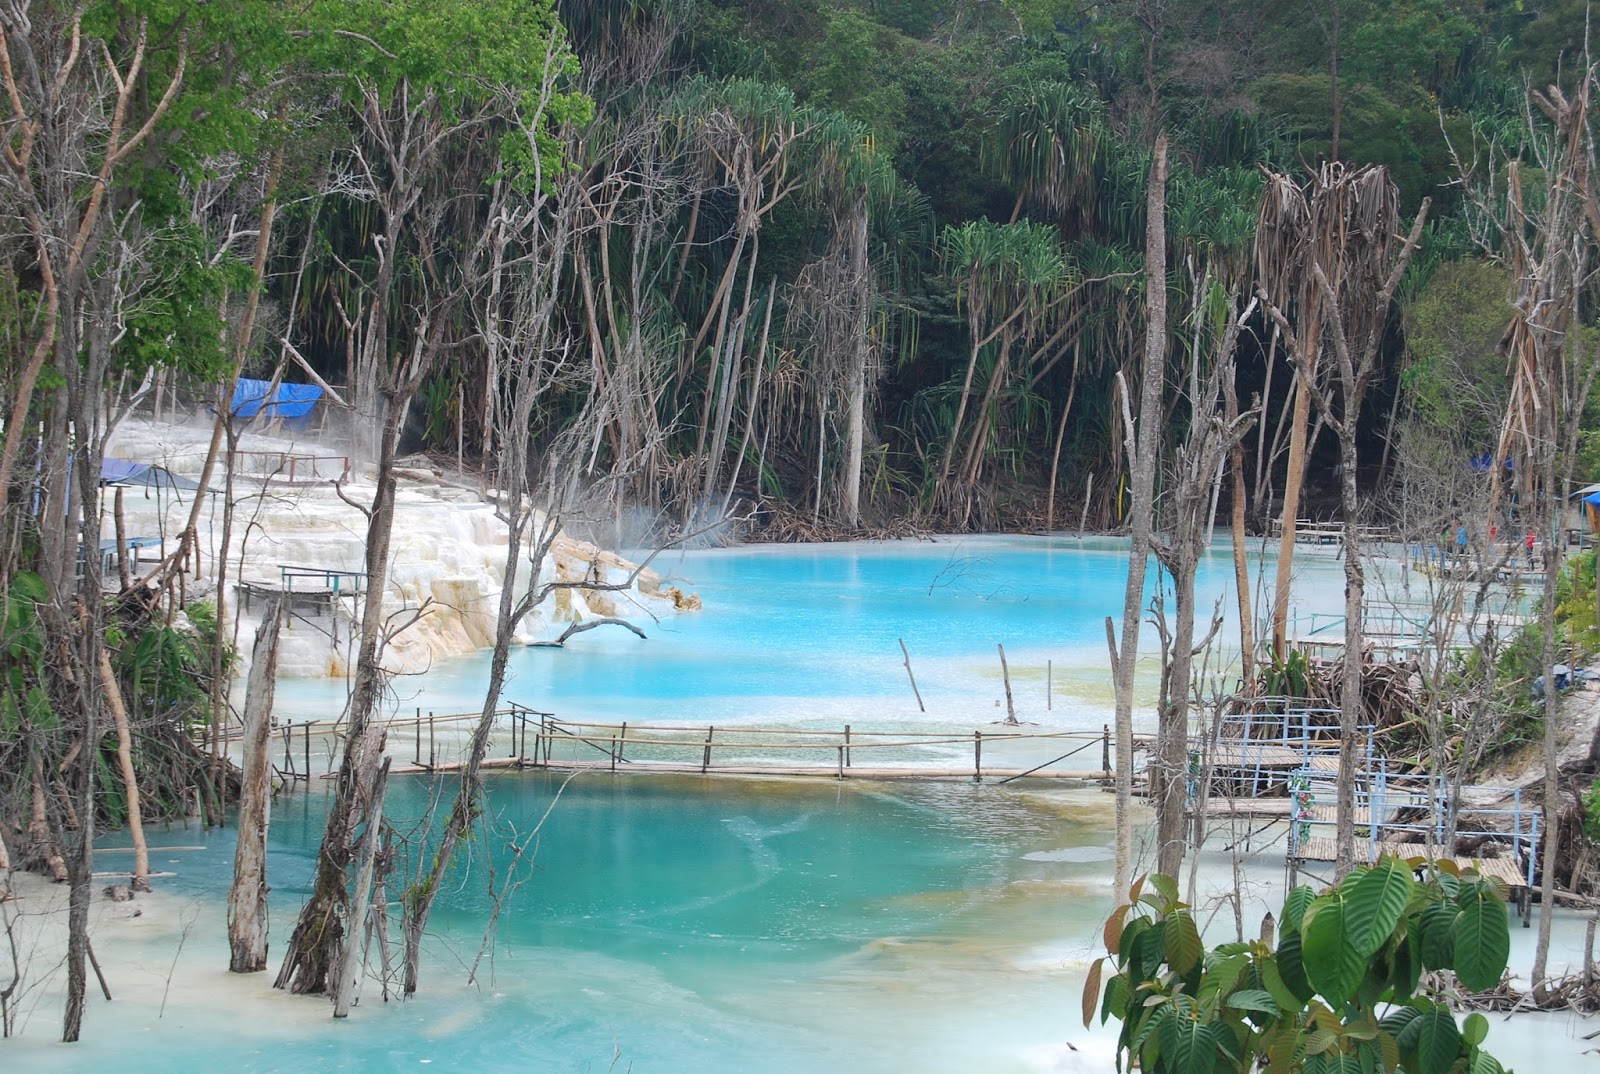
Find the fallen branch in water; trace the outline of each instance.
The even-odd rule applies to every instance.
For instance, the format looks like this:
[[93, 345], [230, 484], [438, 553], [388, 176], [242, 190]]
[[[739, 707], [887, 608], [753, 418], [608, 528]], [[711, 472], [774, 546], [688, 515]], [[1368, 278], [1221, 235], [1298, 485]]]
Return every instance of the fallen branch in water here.
[[606, 625], [622, 627], [636, 635], [641, 639], [648, 640], [646, 634], [634, 624], [618, 618], [604, 617], [571, 624], [559, 637], [551, 641], [532, 642], [530, 647], [564, 647], [565, 642], [572, 636]]

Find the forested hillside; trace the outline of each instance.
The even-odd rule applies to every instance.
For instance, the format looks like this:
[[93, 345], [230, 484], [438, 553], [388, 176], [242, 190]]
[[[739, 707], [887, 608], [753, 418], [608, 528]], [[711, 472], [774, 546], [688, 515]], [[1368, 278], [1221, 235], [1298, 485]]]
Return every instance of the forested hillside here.
[[[1145, 184], [1156, 133], [1170, 138], [1168, 369], [1177, 386], [1222, 329], [1221, 295], [1249, 296], [1262, 278], [1255, 238], [1267, 171], [1299, 177], [1326, 160], [1388, 168], [1405, 218], [1432, 198], [1421, 248], [1399, 289], [1362, 421], [1362, 482], [1380, 490], [1393, 482], [1390, 442], [1414, 413], [1442, 421], [1460, 457], [1491, 450], [1494, 420], [1461, 423], [1438, 410], [1462, 364], [1493, 380], [1502, 363], [1481, 350], [1501, 316], [1461, 176], [1493, 144], [1512, 156], [1526, 139], [1527, 92], [1583, 68], [1584, 0], [1126, 0], [891, 0], [630, 0], [555, 5], [564, 32], [547, 41], [544, 4], [90, 4], [75, 32], [69, 4], [38, 4], [12, 78], [36, 77], [83, 38], [78, 74], [100, 62], [96, 34], [142, 61], [107, 53], [137, 89], [63, 125], [101, 194], [71, 191], [52, 212], [109, 211], [141, 232], [107, 312], [114, 401], [206, 403], [242, 375], [303, 381], [302, 364], [338, 387], [360, 416], [346, 433], [372, 446], [384, 366], [408, 365], [390, 389], [408, 419], [405, 445], [492, 469], [507, 345], [556, 355], [532, 413], [536, 453], [568, 434], [590, 442], [580, 479], [608, 503], [602, 518], [639, 506], [650, 523], [625, 539], [683, 530], [733, 509], [769, 538], [902, 524], [951, 529], [1124, 524], [1126, 471], [1116, 375], [1131, 381], [1144, 323]], [[1292, 369], [1260, 310], [1240, 336], [1237, 398], [1266, 404], [1244, 447], [1244, 494], [1258, 526], [1281, 494]], [[13, 420], [35, 408], [30, 350], [42, 337], [27, 319], [59, 305], [30, 238], [10, 258], [9, 395]], [[1475, 281], [1476, 353], [1456, 354], [1426, 311]], [[1307, 514], [1332, 514], [1334, 445], [1319, 421], [1311, 442]], [[21, 88], [9, 120], [14, 154], [51, 106]], [[517, 239], [540, 265], [508, 254], [492, 214], [534, 213]], [[119, 106], [139, 143], [96, 159]], [[539, 295], [508, 303], [504, 272], [540, 273]], [[538, 317], [540, 338], [483, 329], [492, 308], [505, 328]], [[258, 309], [249, 248], [269, 233]], [[1164, 397], [1176, 436], [1191, 405], [1179, 391]], [[12, 179], [43, 183], [44, 144]], [[17, 204], [19, 238], [35, 227]]]

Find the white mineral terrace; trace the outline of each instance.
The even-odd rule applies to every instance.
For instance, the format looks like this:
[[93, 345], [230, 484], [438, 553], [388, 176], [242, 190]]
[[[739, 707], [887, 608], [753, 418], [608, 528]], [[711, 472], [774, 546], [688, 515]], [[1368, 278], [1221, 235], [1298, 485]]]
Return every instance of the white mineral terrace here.
[[[420, 619], [392, 638], [384, 660], [391, 672], [420, 673], [442, 659], [465, 655], [491, 645], [508, 548], [506, 529], [486, 495], [406, 468], [399, 484], [384, 615], [391, 622], [404, 622], [420, 609]], [[259, 596], [247, 606], [237, 586], [242, 582], [275, 589], [283, 585], [283, 566], [334, 572], [364, 571], [366, 518], [340, 497], [333, 481], [343, 472], [347, 447], [311, 439], [247, 433], [241, 441], [225, 599], [244, 674], [262, 606]], [[699, 602], [674, 589], [661, 589], [658, 575], [646, 569], [626, 588], [612, 593], [559, 589], [520, 624], [518, 642], [549, 640], [573, 623], [599, 617], [646, 621]], [[345, 677], [352, 665], [356, 599], [347, 595], [331, 600], [332, 614], [302, 609], [291, 618], [281, 644], [280, 676], [296, 678]], [[125, 421], [106, 449], [107, 457], [160, 466], [194, 481], [200, 477], [211, 433], [209, 417], [175, 422]], [[172, 552], [192, 506], [195, 492], [133, 487], [122, 490], [127, 539], [159, 538], [165, 545], [140, 549], [139, 569], [148, 571], [162, 549]], [[635, 565], [591, 544], [562, 535], [541, 564], [540, 580], [626, 582]], [[223, 526], [223, 470], [219, 463], [199, 519], [199, 569], [185, 578], [189, 596], [213, 593]], [[375, 467], [352, 457], [340, 489], [355, 503], [372, 501]], [[113, 540], [113, 493], [105, 490], [102, 537]], [[327, 579], [301, 576], [292, 581], [296, 590], [329, 590]], [[529, 573], [524, 562], [519, 586], [526, 588]], [[342, 577], [339, 586], [347, 593], [353, 578]]]

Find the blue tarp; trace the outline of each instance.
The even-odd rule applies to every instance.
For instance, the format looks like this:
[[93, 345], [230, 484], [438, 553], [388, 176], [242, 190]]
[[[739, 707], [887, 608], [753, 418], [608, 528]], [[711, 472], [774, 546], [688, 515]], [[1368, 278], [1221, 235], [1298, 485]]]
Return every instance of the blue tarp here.
[[1596, 492], [1583, 498], [1582, 502], [1600, 509], [1600, 492]]
[[[1473, 473], [1486, 473], [1493, 469], [1493, 457], [1491, 453], [1486, 452], [1481, 454], [1470, 456], [1469, 461], [1469, 467]], [[1505, 460], [1505, 466], [1508, 471], [1514, 469], [1514, 460], [1508, 456]]]
[[267, 418], [302, 419], [308, 416], [323, 393], [322, 388], [316, 385], [279, 383], [270, 401], [266, 398], [272, 385], [269, 381], [239, 379], [231, 405], [231, 414], [249, 419], [265, 409]]
[[164, 488], [186, 491], [199, 489], [197, 482], [174, 474], [162, 467], [107, 457], [102, 459], [100, 480], [102, 484], [117, 484], [129, 486]]

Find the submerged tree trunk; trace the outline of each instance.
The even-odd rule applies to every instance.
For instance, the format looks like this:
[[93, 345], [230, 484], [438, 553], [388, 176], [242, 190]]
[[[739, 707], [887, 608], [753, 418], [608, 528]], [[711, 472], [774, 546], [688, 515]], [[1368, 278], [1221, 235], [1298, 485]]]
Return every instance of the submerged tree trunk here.
[[1339, 787], [1336, 809], [1336, 875], [1343, 878], [1355, 865], [1355, 817], [1357, 772], [1361, 769], [1364, 715], [1363, 676], [1363, 603], [1365, 579], [1358, 525], [1360, 507], [1356, 479], [1356, 415], [1347, 411], [1338, 428], [1341, 463], [1341, 507], [1343, 512], [1345, 597], [1344, 663], [1341, 685]]
[[1130, 444], [1132, 474], [1131, 545], [1122, 621], [1122, 633], [1115, 672], [1116, 778], [1115, 899], [1125, 901], [1132, 878], [1133, 681], [1137, 663], [1145, 577], [1151, 542], [1155, 475], [1160, 429], [1160, 405], [1165, 367], [1166, 337], [1166, 299], [1165, 188], [1167, 172], [1167, 138], [1158, 133], [1153, 152], [1148, 188], [1146, 252], [1147, 320], [1136, 445]]
[[[1279, 660], [1285, 656], [1288, 612], [1295, 547], [1295, 533], [1304, 476], [1312, 394], [1316, 389], [1314, 384], [1316, 355], [1319, 344], [1316, 333], [1312, 333], [1312, 342], [1302, 350], [1310, 367], [1299, 372], [1292, 417], [1289, 450], [1281, 516], [1281, 532], [1275, 579], [1272, 630], [1272, 655]], [[1317, 316], [1303, 312], [1301, 316]]]
[[[507, 564], [503, 577], [489, 677], [481, 712], [471, 740], [452, 809], [426, 874], [408, 889], [403, 899], [403, 995], [410, 996], [417, 991], [420, 968], [421, 941], [442, 881], [460, 841], [468, 836], [480, 811], [479, 804], [482, 793], [482, 770], [503, 689], [510, 650], [517, 624], [527, 609], [514, 598], [526, 526], [522, 493], [514, 491]], [[525, 430], [513, 449], [527, 447]]]
[[[1246, 512], [1246, 486], [1244, 470], [1244, 448], [1242, 438], [1235, 441], [1230, 452], [1230, 461], [1232, 492], [1231, 515], [1232, 556], [1234, 568], [1239, 625], [1241, 680], [1247, 689], [1254, 680], [1255, 668], [1255, 627], [1247, 555]], [[1225, 384], [1227, 418], [1231, 424], [1239, 418], [1237, 390], [1232, 377]]]
[[391, 758], [378, 758], [378, 749], [367, 752], [370, 766], [375, 764], [375, 771], [369, 771], [364, 780], [363, 808], [365, 828], [360, 841], [360, 856], [356, 874], [354, 904], [340, 956], [339, 971], [335, 986], [333, 1017], [346, 1018], [355, 996], [365, 958], [368, 913], [371, 902], [378, 845], [380, 841], [384, 801]]
[[234, 874], [228, 901], [228, 928], [230, 948], [230, 973], [253, 973], [265, 970], [268, 951], [268, 921], [266, 847], [270, 819], [271, 787], [270, 739], [282, 613], [278, 598], [269, 600], [254, 644], [244, 709], [243, 756]]
[[132, 755], [132, 735], [127, 711], [106, 649], [102, 646], [99, 656], [99, 673], [109, 709], [112, 715], [117, 737], [119, 770], [123, 781], [129, 833], [133, 846], [135, 862], [130, 882], [131, 889], [136, 892], [150, 891], [149, 874], [149, 855], [144, 833], [140, 791]]
[[323, 993], [332, 987], [345, 934], [354, 924], [346, 920], [349, 910], [349, 876], [353, 834], [362, 822], [359, 786], [369, 742], [368, 731], [386, 679], [381, 663], [382, 603], [387, 584], [389, 552], [395, 509], [395, 455], [406, 401], [386, 394], [375, 497], [368, 520], [365, 591], [355, 681], [350, 703], [345, 752], [341, 761], [319, 851], [311, 895], [300, 914], [274, 985], [298, 993]]

